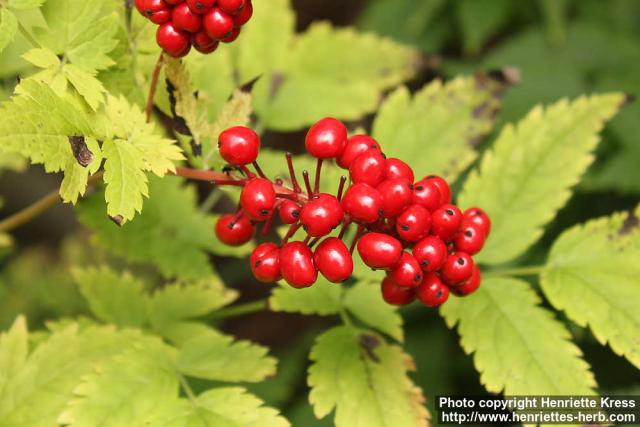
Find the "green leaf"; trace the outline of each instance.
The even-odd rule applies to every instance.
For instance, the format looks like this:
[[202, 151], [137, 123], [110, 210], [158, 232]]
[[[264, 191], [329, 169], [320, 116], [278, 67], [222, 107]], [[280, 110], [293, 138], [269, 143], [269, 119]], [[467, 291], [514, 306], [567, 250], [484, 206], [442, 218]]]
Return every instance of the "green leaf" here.
[[505, 24], [507, 23], [511, 9], [511, 3], [507, 0], [493, 0], [486, 2], [480, 2], [472, 0], [462, 0], [455, 3], [456, 9], [456, 16], [460, 23], [464, 49], [466, 53], [475, 54], [479, 52], [485, 42]]
[[0, 8], [0, 54], [8, 44], [12, 41], [14, 37], [17, 32], [18, 26], [18, 22], [16, 16], [12, 12], [5, 8]]
[[211, 328], [207, 332], [194, 337], [183, 343], [180, 347], [180, 352], [178, 360], [178, 367], [181, 372], [189, 376], [211, 380], [231, 382], [257, 382], [263, 380], [267, 377], [275, 374], [277, 361], [267, 355], [269, 349], [246, 341], [236, 341], [231, 337], [219, 333]]
[[231, 98], [224, 106], [218, 115], [214, 123], [209, 126], [208, 131], [212, 137], [211, 146], [206, 148], [212, 153], [208, 154], [218, 153], [217, 146], [218, 137], [224, 130], [234, 126], [249, 126], [251, 115], [253, 111], [253, 97], [251, 93], [241, 89], [236, 89]]
[[104, 266], [99, 268], [74, 269], [72, 272], [75, 280], [88, 303], [92, 312], [97, 318], [106, 323], [111, 323], [121, 327], [142, 327], [146, 321], [146, 304], [143, 284], [127, 272], [120, 274]]
[[43, 4], [45, 0], [8, 0], [8, 6], [13, 9], [20, 10], [24, 10], [28, 9], [39, 8]]
[[520, 280], [508, 278], [487, 278], [476, 293], [466, 298], [452, 298], [440, 310], [450, 329], [457, 324], [462, 346], [466, 353], [473, 354], [475, 367], [481, 374], [481, 382], [489, 392], [510, 395], [591, 395], [596, 384], [588, 365], [581, 357], [581, 350], [570, 341], [571, 336], [563, 324], [556, 320], [551, 312], [538, 306], [540, 299], [527, 283]]
[[7, 332], [0, 334], [0, 401], [5, 401], [5, 399], [10, 399], [10, 396], [6, 396], [7, 388], [15, 378], [16, 374], [21, 371], [26, 361], [29, 348], [27, 324], [25, 317], [19, 316]]
[[343, 303], [345, 308], [357, 318], [368, 325], [375, 328], [399, 341], [403, 341], [402, 318], [395, 307], [388, 304], [381, 298], [380, 288], [376, 284], [361, 282], [346, 291]]
[[66, 64], [63, 68], [63, 72], [69, 82], [85, 100], [94, 111], [103, 103], [106, 90], [101, 82], [97, 79], [95, 75], [84, 70], [72, 64]]
[[604, 123], [614, 115], [624, 103], [624, 96], [620, 94], [606, 94], [579, 98], [572, 102], [562, 100], [546, 108], [536, 107], [516, 125], [507, 125], [500, 134], [493, 148], [486, 153], [478, 169], [470, 175], [459, 198], [459, 204], [464, 208], [477, 206], [487, 211], [493, 223], [492, 233], [483, 250], [477, 257], [478, 261], [493, 264], [509, 261], [521, 254], [541, 236], [543, 226], [553, 218], [557, 210], [563, 206], [571, 194], [570, 188], [576, 184], [593, 159], [592, 152], [599, 140], [598, 133], [602, 130]]
[[553, 306], [564, 311], [569, 318], [581, 326], [589, 326], [600, 343], [609, 344], [615, 353], [625, 357], [633, 364], [640, 369], [640, 313], [637, 309], [637, 303], [640, 299], [640, 288], [637, 281], [640, 276], [640, 265], [632, 260], [640, 260], [640, 229], [638, 225], [638, 211], [634, 214], [616, 214], [610, 217], [594, 220], [567, 230], [554, 243], [541, 277], [542, 289]]
[[500, 97], [506, 88], [506, 84], [483, 74], [479, 74], [474, 77], [459, 77], [445, 84], [437, 80], [424, 87], [412, 99], [407, 89], [403, 87], [396, 90], [383, 104], [374, 122], [372, 135], [379, 141], [388, 156], [404, 159], [412, 166], [418, 175], [439, 174], [452, 181], [477, 158], [475, 147], [492, 130], [497, 112], [500, 108]]
[[327, 331], [317, 339], [310, 356], [313, 363], [309, 370], [308, 382], [311, 388], [310, 401], [313, 406], [316, 417], [323, 418], [336, 409], [335, 422], [336, 427], [404, 427], [427, 426], [428, 413], [423, 406], [424, 398], [420, 389], [413, 384], [407, 375], [407, 371], [413, 369], [413, 361], [399, 347], [385, 343], [381, 337], [368, 332], [357, 330], [347, 326], [340, 326]]
[[300, 313], [308, 315], [314, 314], [321, 315], [326, 315], [339, 314], [341, 307], [340, 297], [342, 293], [342, 289], [341, 285], [331, 283], [320, 277], [317, 282], [311, 287], [302, 289], [295, 289], [284, 283], [274, 289], [269, 300], [269, 307], [274, 311], [279, 311], [293, 313]]

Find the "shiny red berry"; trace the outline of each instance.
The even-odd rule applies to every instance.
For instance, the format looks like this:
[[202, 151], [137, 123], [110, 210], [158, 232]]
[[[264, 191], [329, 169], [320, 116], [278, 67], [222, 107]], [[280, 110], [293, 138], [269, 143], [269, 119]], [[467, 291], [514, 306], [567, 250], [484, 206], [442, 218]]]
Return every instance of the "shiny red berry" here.
[[410, 304], [415, 298], [415, 288], [398, 286], [392, 279], [386, 277], [381, 284], [381, 288], [383, 299], [389, 304], [399, 306]]
[[433, 212], [441, 205], [440, 201], [442, 196], [437, 186], [432, 182], [426, 180], [422, 180], [414, 183], [413, 200], [412, 200], [414, 204], [418, 204]]
[[202, 20], [201, 16], [193, 13], [190, 9], [186, 3], [182, 3], [174, 8], [172, 12], [172, 21], [175, 27], [179, 29], [193, 33], [195, 33], [199, 31], [202, 25]]
[[224, 12], [219, 7], [213, 7], [204, 15], [203, 24], [208, 35], [212, 38], [218, 40], [222, 40], [231, 34], [234, 28], [234, 22], [232, 17]]
[[384, 180], [386, 172], [386, 160], [383, 154], [376, 150], [369, 150], [357, 156], [352, 162], [349, 169], [352, 182], [355, 183], [365, 183], [371, 186], [376, 187]]
[[491, 231], [491, 222], [489, 217], [482, 209], [474, 207], [466, 210], [463, 214], [463, 221], [473, 223], [479, 226], [487, 237], [488, 237]]
[[431, 182], [439, 189], [442, 196], [440, 200], [440, 205], [450, 204], [452, 199], [451, 196], [451, 190], [449, 185], [446, 180], [441, 177], [434, 175], [432, 175], [425, 178], [426, 181]]
[[343, 196], [341, 204], [343, 209], [354, 221], [362, 223], [371, 223], [375, 222], [382, 217], [384, 213], [383, 208], [383, 198], [375, 188], [363, 183], [351, 185], [347, 190]]
[[414, 204], [406, 208], [396, 219], [396, 230], [400, 238], [408, 242], [416, 242], [428, 235], [431, 225], [431, 215], [427, 209], [420, 205]]
[[340, 283], [345, 281], [351, 276], [354, 266], [352, 256], [349, 250], [342, 240], [335, 237], [329, 237], [319, 244], [315, 251], [314, 258], [315, 264], [320, 273], [329, 281], [335, 283]]
[[462, 220], [462, 212], [454, 205], [447, 204], [442, 206], [432, 213], [432, 233], [436, 235], [446, 242], [452, 239], [460, 227]]
[[190, 47], [190, 37], [188, 33], [177, 29], [170, 21], [158, 27], [156, 34], [156, 39], [159, 46], [169, 55], [175, 57], [180, 57], [186, 55]]
[[231, 43], [235, 41], [239, 36], [241, 31], [240, 27], [235, 27], [230, 34], [221, 40], [221, 42], [226, 43]]
[[463, 252], [455, 252], [447, 257], [447, 259], [441, 269], [440, 274], [443, 281], [452, 286], [462, 282], [470, 278], [473, 272], [474, 263], [471, 257], [467, 254]]
[[480, 270], [478, 266], [474, 264], [472, 273], [470, 278], [459, 284], [451, 287], [451, 292], [458, 296], [462, 296], [461, 297], [469, 295], [476, 291], [479, 287], [481, 283], [481, 274]]
[[430, 273], [425, 275], [424, 279], [416, 291], [417, 298], [425, 305], [433, 308], [438, 307], [448, 300], [449, 290], [442, 282], [435, 273]]
[[351, 164], [356, 157], [369, 150], [381, 151], [379, 144], [375, 139], [367, 135], [356, 135], [349, 138], [341, 155], [337, 159], [337, 164], [344, 169], [349, 169]]
[[135, 0], [135, 7], [137, 10], [141, 15], [146, 16], [144, 3], [145, 5], [145, 0]]
[[241, 193], [240, 199], [241, 205], [245, 212], [252, 218], [259, 221], [266, 219], [275, 206], [276, 198], [276, 194], [273, 185], [269, 180], [261, 178], [253, 178], [247, 182]]
[[204, 14], [213, 7], [217, 0], [186, 0], [187, 4], [193, 13], [200, 14]]
[[420, 265], [416, 258], [408, 252], [404, 251], [402, 254], [399, 262], [394, 266], [393, 266], [388, 275], [398, 286], [415, 287], [419, 285], [423, 278], [423, 273]]
[[302, 242], [291, 242], [282, 246], [280, 250], [280, 267], [281, 275], [288, 284], [296, 288], [303, 288], [311, 286], [317, 281], [317, 272], [313, 258], [313, 254], [309, 247]]
[[435, 236], [428, 236], [416, 243], [413, 249], [413, 254], [420, 264], [424, 272], [434, 272], [441, 268], [444, 264], [447, 258], [447, 248], [444, 242], [439, 238]]
[[253, 14], [253, 8], [251, 0], [246, 0], [245, 6], [242, 9], [237, 15], [233, 16], [234, 21], [234, 25], [238, 27], [245, 25], [251, 18]]
[[228, 214], [220, 217], [216, 223], [215, 230], [216, 235], [220, 241], [230, 246], [239, 246], [248, 242], [253, 236], [255, 230], [249, 219], [243, 216], [235, 220], [236, 215]]
[[256, 160], [259, 154], [260, 146], [260, 138], [254, 131], [246, 127], [240, 126], [236, 126], [223, 131], [220, 135], [218, 145], [221, 155], [226, 162], [233, 166], [240, 166], [252, 163]]
[[[143, 0], [142, 6], [144, 11], [144, 15], [152, 21], [153, 15], [157, 13], [166, 11], [170, 11], [170, 6], [163, 0]], [[169, 20], [170, 18], [170, 12], [169, 14]]]
[[320, 194], [304, 205], [300, 213], [300, 221], [303, 225], [303, 229], [311, 236], [316, 237], [321, 237], [327, 235], [337, 226], [341, 223], [344, 217], [344, 212], [340, 203], [335, 196], [327, 194]]
[[179, 4], [184, 3], [185, 0], [165, 0], [165, 2], [169, 4], [174, 6]]
[[414, 181], [414, 175], [413, 171], [410, 166], [401, 160], [396, 158], [388, 158], [386, 164], [386, 174], [385, 179], [395, 179], [393, 178], [405, 179], [413, 183]]
[[341, 155], [346, 144], [347, 138], [347, 130], [344, 124], [340, 121], [334, 118], [329, 117], [321, 120], [314, 124], [309, 130], [306, 136], [305, 143], [305, 147], [308, 153], [317, 158], [322, 159], [335, 158]]
[[266, 283], [271, 283], [279, 281], [282, 277], [280, 271], [280, 251], [277, 245], [273, 243], [263, 243], [254, 249], [250, 256], [250, 264], [253, 275], [258, 281]]
[[229, 14], [234, 15], [240, 13], [245, 5], [245, 0], [218, 0], [218, 6], [225, 12]]
[[279, 216], [281, 220], [284, 224], [294, 224], [299, 220], [301, 208], [299, 204], [291, 200], [284, 200], [281, 204], [279, 210]]
[[192, 34], [191, 41], [195, 49], [199, 52], [205, 54], [212, 53], [218, 48], [219, 42], [209, 37], [206, 31], [202, 30], [194, 34]]
[[383, 201], [383, 206], [384, 216], [388, 218], [393, 218], [401, 214], [407, 206], [408, 206], [412, 203], [413, 186], [411, 182], [405, 179], [399, 178], [393, 179], [386, 179], [381, 183], [376, 188], [382, 197]]
[[368, 266], [375, 269], [389, 269], [396, 265], [399, 261], [403, 252], [402, 244], [398, 240], [391, 236], [386, 234], [374, 232], [370, 232], [362, 236], [359, 240], [357, 246], [358, 252], [363, 262]]
[[469, 221], [463, 220], [461, 227], [454, 237], [453, 242], [456, 250], [464, 252], [470, 255], [474, 255], [481, 251], [482, 248], [486, 239], [485, 234], [481, 226]]

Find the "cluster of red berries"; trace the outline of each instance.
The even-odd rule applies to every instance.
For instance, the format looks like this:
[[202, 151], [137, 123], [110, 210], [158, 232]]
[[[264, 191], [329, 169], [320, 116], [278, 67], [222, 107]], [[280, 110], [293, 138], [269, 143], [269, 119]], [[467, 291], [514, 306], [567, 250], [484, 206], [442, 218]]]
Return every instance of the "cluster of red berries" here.
[[192, 46], [198, 51], [205, 54], [215, 51], [220, 42], [230, 43], [237, 39], [240, 33], [241, 27], [249, 21], [253, 13], [252, 0], [135, 0], [136, 9], [153, 23], [159, 25], [156, 35], [157, 44], [169, 55], [173, 57], [182, 57], [188, 54]]
[[[291, 225], [281, 244], [269, 242], [258, 245], [250, 256], [251, 270], [258, 281], [273, 282], [283, 279], [290, 285], [297, 288], [309, 287], [315, 283], [320, 272], [329, 282], [342, 283], [352, 275], [354, 264], [352, 255], [356, 247], [361, 259], [369, 268], [387, 271], [381, 286], [384, 300], [393, 305], [405, 305], [417, 298], [428, 307], [437, 307], [446, 301], [450, 292], [462, 297], [474, 292], [480, 284], [480, 271], [471, 257], [482, 249], [491, 228], [490, 218], [480, 208], [471, 208], [463, 212], [451, 202], [451, 189], [442, 177], [431, 176], [415, 181], [412, 169], [400, 159], [386, 158], [376, 140], [369, 136], [359, 135], [348, 138], [346, 126], [334, 118], [325, 118], [314, 125], [306, 135], [306, 151], [318, 160], [313, 188], [307, 171], [303, 172], [305, 191], [299, 186], [290, 153], [287, 158], [292, 188], [284, 187], [282, 179], [268, 180], [256, 161], [261, 147], [258, 135], [246, 127], [236, 127], [225, 130], [219, 137], [220, 154], [229, 165], [243, 173], [240, 178], [227, 171], [226, 179], [217, 181], [219, 185], [243, 186], [237, 213], [222, 216], [216, 226], [216, 234], [221, 241], [229, 245], [241, 245], [253, 238], [256, 223], [264, 222], [263, 233], [267, 234], [276, 213], [282, 223]], [[320, 193], [319, 184], [323, 162], [332, 159], [342, 168], [349, 170], [350, 184], [345, 190], [346, 177], [342, 176], [337, 195]], [[357, 224], [357, 229], [350, 247], [342, 241], [350, 224]], [[301, 226], [306, 233], [304, 241], [288, 242]], [[338, 236], [328, 236], [341, 224]], [[251, 163], [255, 167], [257, 175], [247, 168]]]

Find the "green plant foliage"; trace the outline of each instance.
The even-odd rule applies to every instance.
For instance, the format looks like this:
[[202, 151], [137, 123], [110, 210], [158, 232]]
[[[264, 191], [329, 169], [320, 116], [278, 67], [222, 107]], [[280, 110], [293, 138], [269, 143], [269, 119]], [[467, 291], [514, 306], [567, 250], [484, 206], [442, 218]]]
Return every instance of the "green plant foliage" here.
[[381, 298], [381, 292], [379, 286], [373, 283], [358, 282], [358, 284], [346, 291], [344, 295], [343, 303], [345, 308], [358, 319], [368, 325], [386, 334], [399, 341], [403, 340], [402, 318], [398, 312]]
[[482, 2], [471, 0], [461, 0], [456, 3], [456, 17], [459, 22], [462, 35], [463, 46], [466, 53], [471, 54], [477, 54], [487, 39], [506, 23], [508, 17], [511, 11], [510, 5], [508, 0], [493, 0]]
[[318, 338], [312, 350], [310, 358], [314, 364], [310, 367], [308, 381], [311, 388], [310, 400], [316, 416], [322, 418], [328, 415], [335, 409], [335, 426], [340, 427], [427, 426], [428, 413], [422, 405], [424, 401], [421, 390], [414, 385], [407, 375], [407, 371], [412, 369], [413, 361], [399, 347], [385, 343], [381, 337], [372, 333], [346, 326], [330, 329]]
[[272, 310], [294, 313], [326, 315], [338, 314], [340, 311], [340, 299], [342, 291], [339, 285], [331, 283], [323, 279], [319, 279], [315, 285], [309, 288], [297, 290], [283, 283], [273, 290], [272, 294], [269, 300], [269, 305]]
[[538, 306], [540, 299], [527, 283], [514, 278], [486, 278], [477, 292], [468, 298], [452, 298], [440, 309], [450, 329], [457, 324], [462, 346], [466, 353], [474, 355], [474, 365], [481, 375], [480, 380], [489, 392], [510, 395], [520, 395], [528, 393], [542, 395], [592, 395], [596, 384], [588, 365], [581, 357], [581, 350], [570, 341], [570, 334], [563, 324], [556, 320], [551, 312]]
[[640, 260], [640, 232], [637, 215], [640, 211], [635, 213], [617, 214], [610, 217], [594, 220], [565, 231], [554, 244], [541, 277], [543, 290], [554, 307], [565, 312], [569, 318], [581, 326], [589, 326], [600, 343], [610, 345], [614, 352], [625, 357], [637, 367], [640, 367], [639, 339], [640, 335], [640, 314], [636, 306], [640, 298], [640, 289], [637, 285], [640, 274], [640, 266], [632, 260]]
[[18, 28], [18, 22], [16, 17], [10, 10], [3, 8], [0, 11], [0, 53], [10, 43], [17, 32]]
[[473, 171], [465, 183], [458, 201], [462, 208], [481, 206], [490, 215], [493, 225], [493, 231], [482, 253], [477, 256], [478, 261], [494, 264], [509, 261], [521, 254], [541, 236], [543, 227], [566, 202], [571, 195], [570, 188], [576, 184], [593, 159], [592, 152], [599, 140], [598, 134], [606, 121], [612, 117], [624, 103], [624, 97], [621, 93], [578, 98], [574, 102], [560, 101], [546, 108], [536, 107], [519, 124], [505, 126], [492, 148], [484, 156], [478, 170]]

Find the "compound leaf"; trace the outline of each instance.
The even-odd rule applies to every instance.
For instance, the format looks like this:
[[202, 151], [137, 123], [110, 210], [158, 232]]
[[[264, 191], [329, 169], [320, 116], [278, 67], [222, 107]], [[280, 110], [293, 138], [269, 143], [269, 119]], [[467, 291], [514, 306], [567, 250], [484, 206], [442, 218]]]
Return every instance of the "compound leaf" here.
[[357, 318], [368, 325], [400, 341], [403, 340], [402, 318], [395, 307], [388, 304], [381, 298], [380, 288], [376, 284], [360, 281], [359, 283], [345, 292], [343, 303], [345, 308]]
[[328, 315], [337, 314], [340, 312], [341, 304], [340, 299], [342, 291], [340, 285], [331, 283], [319, 277], [317, 282], [311, 287], [303, 289], [295, 289], [284, 283], [274, 289], [269, 300], [269, 305], [272, 310], [293, 313]]
[[17, 18], [14, 13], [5, 8], [0, 8], [0, 54], [8, 44], [12, 41], [14, 37], [17, 32], [18, 27], [18, 23]]
[[20, 372], [26, 361], [29, 349], [28, 334], [26, 319], [21, 316], [16, 319], [11, 327], [7, 332], [0, 334], [0, 401], [4, 401], [11, 398], [4, 395], [8, 392], [8, 387], [14, 379], [17, 373]]

